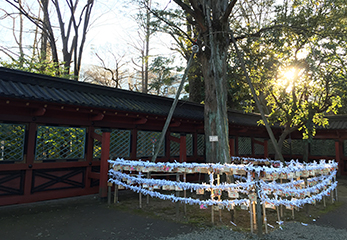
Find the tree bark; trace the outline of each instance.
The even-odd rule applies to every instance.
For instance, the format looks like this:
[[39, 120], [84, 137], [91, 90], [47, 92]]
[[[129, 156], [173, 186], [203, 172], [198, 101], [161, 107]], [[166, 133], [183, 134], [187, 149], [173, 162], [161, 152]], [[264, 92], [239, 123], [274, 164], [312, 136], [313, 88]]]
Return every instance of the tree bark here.
[[[189, 2], [178, 0], [174, 0], [184, 11], [192, 17], [196, 28], [199, 33], [199, 37], [203, 39], [203, 43], [199, 43], [202, 52], [200, 56], [202, 70], [205, 83], [205, 99], [204, 122], [206, 150], [206, 162], [218, 162], [223, 163], [230, 162], [229, 143], [228, 117], [227, 112], [227, 70], [227, 58], [230, 41], [229, 20], [229, 16], [237, 0], [230, 1], [228, 0], [189, 0]], [[218, 136], [218, 142], [210, 142], [209, 136]]]
[[[229, 26], [228, 21], [221, 21], [224, 11], [219, 11], [228, 5], [228, 1], [221, 0], [215, 2], [209, 6], [205, 5], [206, 21], [208, 30], [203, 33], [204, 43], [205, 41], [205, 50], [201, 58], [204, 79], [205, 81], [205, 111], [204, 109], [205, 120], [204, 127], [205, 131], [206, 153], [206, 162], [218, 162], [223, 163], [230, 162], [229, 141], [228, 116], [227, 113], [227, 81], [226, 77], [227, 63], [227, 57], [229, 45]], [[218, 136], [218, 142], [210, 142], [209, 136]]]

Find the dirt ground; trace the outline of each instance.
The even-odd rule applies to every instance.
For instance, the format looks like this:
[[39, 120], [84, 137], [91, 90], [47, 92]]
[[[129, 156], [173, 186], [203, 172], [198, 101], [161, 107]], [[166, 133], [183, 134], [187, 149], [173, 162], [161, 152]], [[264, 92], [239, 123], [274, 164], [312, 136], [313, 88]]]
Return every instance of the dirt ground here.
[[[138, 195], [125, 190], [120, 196], [118, 205], [109, 205], [104, 201], [100, 201], [96, 195], [56, 200], [27, 204], [0, 207], [0, 239], [8, 240], [27, 239], [62, 239], [66, 240], [87, 239], [157, 239], [163, 237], [173, 237], [178, 234], [190, 232], [194, 230], [211, 226], [211, 209], [200, 210], [198, 206], [187, 206], [187, 211], [185, 215], [183, 205], [179, 205], [179, 216], [176, 210], [176, 203], [154, 199], [150, 199], [149, 205], [146, 205], [146, 197], [143, 198], [143, 209], [138, 208]], [[295, 221], [343, 229], [347, 227], [347, 178], [340, 178], [338, 188], [338, 201], [332, 204], [330, 198], [326, 202], [328, 207], [324, 208], [323, 203], [319, 203], [315, 206], [310, 206], [307, 213], [306, 208], [295, 212]], [[244, 210], [236, 210], [234, 221], [238, 227], [230, 225], [231, 213], [223, 209], [222, 222], [220, 222], [218, 212], [215, 212], [215, 226], [227, 226], [239, 231], [249, 231], [250, 225], [249, 214]], [[276, 227], [277, 214], [275, 210], [267, 211], [269, 224]], [[290, 221], [292, 211], [284, 210], [284, 216], [281, 220]]]

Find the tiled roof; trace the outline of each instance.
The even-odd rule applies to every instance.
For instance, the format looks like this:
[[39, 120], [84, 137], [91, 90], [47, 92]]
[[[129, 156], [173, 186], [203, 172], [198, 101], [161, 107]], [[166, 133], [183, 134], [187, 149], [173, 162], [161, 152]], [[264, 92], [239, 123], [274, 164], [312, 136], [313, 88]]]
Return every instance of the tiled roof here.
[[[167, 116], [174, 99], [135, 92], [87, 83], [53, 77], [4, 68], [0, 67], [0, 97], [5, 97], [40, 101], [91, 107], [111, 109], [117, 110]], [[203, 105], [180, 100], [177, 105], [174, 116], [183, 118], [200, 120], [204, 120], [204, 109]], [[229, 122], [237, 124], [247, 125], [251, 125], [255, 126], [260, 117], [257, 115], [240, 113], [242, 112], [228, 111]]]
[[332, 129], [336, 130], [343, 129], [347, 129], [347, 115], [337, 115], [333, 116], [329, 116], [329, 126], [326, 127], [326, 129]]
[[[57, 103], [91, 107], [141, 113], [167, 116], [173, 101], [172, 98], [163, 97], [135, 92], [103, 86], [93, 84], [36, 74], [0, 67], [0, 97], [4, 97]], [[180, 100], [175, 110], [174, 117], [191, 119], [204, 121], [204, 109], [203, 105]], [[229, 122], [235, 124], [251, 126], [257, 126], [257, 122], [261, 117], [256, 114], [247, 114], [236, 111], [228, 111]], [[347, 115], [329, 116], [329, 126], [324, 129], [347, 129]], [[317, 128], [322, 129], [322, 127]]]

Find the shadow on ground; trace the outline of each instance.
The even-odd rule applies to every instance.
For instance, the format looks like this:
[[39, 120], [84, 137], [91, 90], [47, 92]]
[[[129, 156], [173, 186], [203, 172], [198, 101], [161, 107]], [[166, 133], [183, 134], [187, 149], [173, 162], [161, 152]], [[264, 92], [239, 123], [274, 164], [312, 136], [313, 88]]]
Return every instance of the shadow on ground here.
[[[104, 202], [100, 201], [96, 194], [91, 196], [87, 196], [64, 199], [34, 203], [0, 207], [0, 239], [9, 240], [53, 239], [70, 240], [89, 239], [87, 240], [128, 239], [155, 239], [165, 237], [174, 237], [180, 234], [192, 232], [196, 227], [186, 224], [182, 224], [167, 220], [140, 215], [118, 210]], [[309, 224], [315, 224], [319, 226], [326, 226], [338, 229], [346, 229], [347, 223], [347, 178], [340, 178], [338, 186], [338, 198], [341, 204], [332, 211], [322, 215]]]
[[193, 230], [192, 226], [148, 217], [131, 214], [108, 207], [107, 203], [100, 201], [98, 197], [93, 195], [66, 199], [55, 200], [31, 204], [26, 204], [11, 206], [0, 207], [0, 239], [8, 240], [31, 239], [58, 239], [67, 240], [90, 239], [94, 240], [119, 239], [154, 239], [162, 237], [172, 237], [177, 235], [177, 233], [186, 233]]

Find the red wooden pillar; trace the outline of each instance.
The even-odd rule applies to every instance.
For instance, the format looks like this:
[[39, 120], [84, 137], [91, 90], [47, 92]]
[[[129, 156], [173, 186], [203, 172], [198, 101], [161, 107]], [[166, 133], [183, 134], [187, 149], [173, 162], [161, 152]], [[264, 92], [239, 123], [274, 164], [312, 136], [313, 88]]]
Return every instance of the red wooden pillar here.
[[99, 193], [100, 198], [106, 198], [107, 196], [107, 186], [109, 165], [108, 163], [109, 155], [110, 139], [110, 135], [111, 129], [102, 129], [102, 145], [101, 154], [100, 173]]
[[91, 181], [90, 175], [92, 167], [92, 163], [94, 150], [94, 140], [93, 136], [96, 135], [92, 133], [94, 133], [94, 128], [93, 126], [89, 126], [87, 129], [87, 141], [86, 148], [87, 148], [86, 152], [86, 156], [85, 158], [88, 163], [88, 165], [86, 168], [85, 180], [86, 184], [85, 186], [86, 188], [90, 188], [90, 179]]
[[186, 142], [186, 134], [181, 134], [180, 137], [180, 157], [179, 162], [185, 162], [187, 161], [187, 157]]
[[229, 144], [230, 154], [231, 156], [235, 156], [235, 139], [234, 138], [230, 138], [229, 140]]
[[34, 164], [35, 152], [36, 142], [36, 138], [37, 124], [32, 122], [29, 124], [28, 131], [28, 135], [27, 142], [25, 143], [27, 148], [26, 157], [26, 164], [27, 168], [25, 174], [24, 191], [24, 195], [29, 195], [31, 194], [32, 172], [32, 168]]
[[341, 158], [340, 153], [341, 153], [340, 148], [340, 141], [338, 140], [336, 141], [335, 142], [335, 160], [338, 164], [338, 174], [339, 176], [343, 174], [344, 170], [343, 161]]

